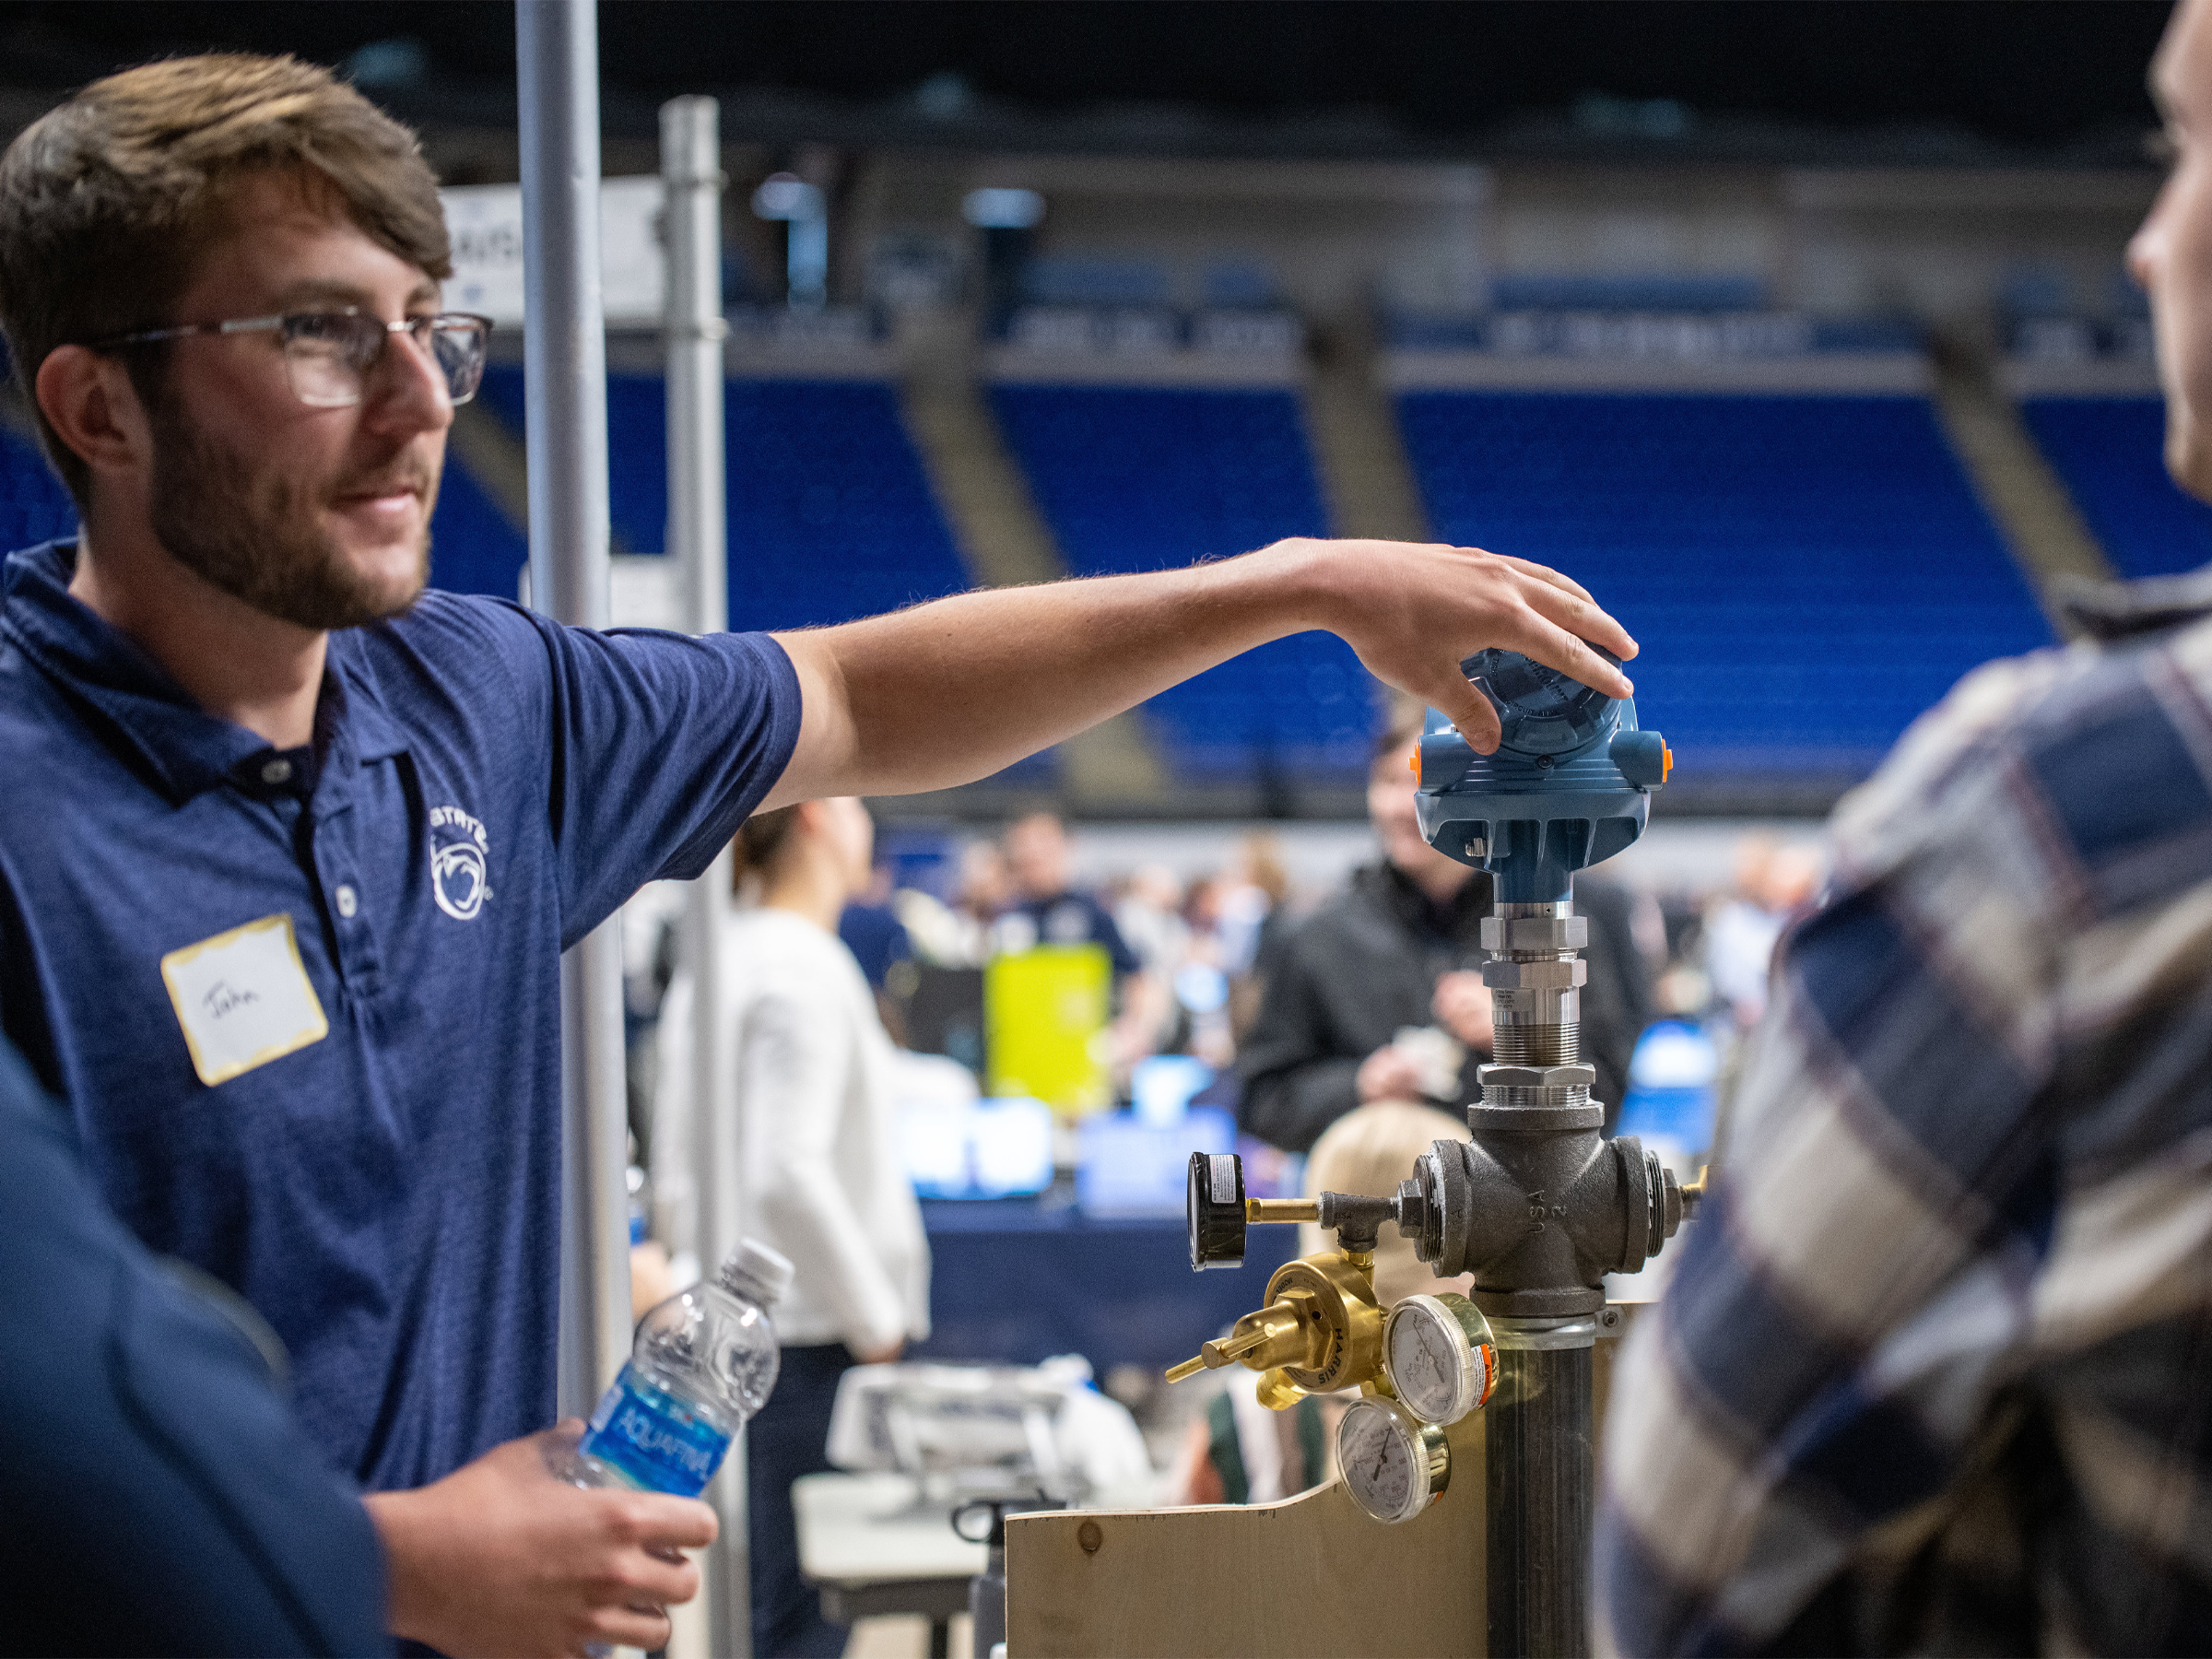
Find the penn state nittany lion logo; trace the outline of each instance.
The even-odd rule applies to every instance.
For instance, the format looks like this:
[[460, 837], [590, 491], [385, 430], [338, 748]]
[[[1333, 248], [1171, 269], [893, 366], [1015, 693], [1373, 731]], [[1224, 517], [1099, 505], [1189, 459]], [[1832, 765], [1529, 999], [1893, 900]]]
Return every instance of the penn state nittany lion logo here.
[[429, 815], [431, 843], [431, 876], [435, 901], [441, 910], [456, 920], [466, 921], [475, 918], [491, 895], [488, 881], [488, 839], [482, 823], [455, 806], [434, 807]]

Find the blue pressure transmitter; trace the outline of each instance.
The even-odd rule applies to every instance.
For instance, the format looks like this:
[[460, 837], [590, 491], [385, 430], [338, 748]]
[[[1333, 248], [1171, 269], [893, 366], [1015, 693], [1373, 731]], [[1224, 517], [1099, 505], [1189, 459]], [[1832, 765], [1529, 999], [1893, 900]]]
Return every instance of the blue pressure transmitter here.
[[[1581, 1053], [1580, 1011], [1590, 924], [1572, 907], [1573, 873], [1624, 850], [1641, 835], [1673, 759], [1659, 734], [1640, 730], [1634, 709], [1516, 653], [1486, 649], [1460, 665], [1500, 719], [1500, 747], [1480, 756], [1434, 711], [1413, 756], [1419, 829], [1432, 847], [1493, 876], [1493, 912], [1481, 920], [1482, 981], [1491, 993], [1492, 1060], [1477, 1068], [1478, 1099], [1466, 1104], [1467, 1136], [1435, 1140], [1389, 1197], [1325, 1193], [1310, 1201], [1250, 1199], [1235, 1155], [1194, 1155], [1187, 1193], [1193, 1267], [1241, 1263], [1248, 1223], [1306, 1220], [1336, 1230], [1338, 1248], [1288, 1263], [1267, 1285], [1268, 1303], [1168, 1374], [1170, 1381], [1235, 1362], [1263, 1372], [1255, 1397], [1280, 1410], [1306, 1393], [1363, 1385], [1337, 1439], [1348, 1494], [1379, 1522], [1411, 1520], [1444, 1490], [1452, 1467], [1441, 1428], [1487, 1408], [1486, 1516], [1492, 1566], [1486, 1651], [1507, 1655], [1587, 1652], [1594, 1438], [1589, 1401], [1594, 1342], [1620, 1318], [1607, 1304], [1606, 1276], [1636, 1272], [1672, 1238], [1702, 1196], [1632, 1136], [1606, 1137], [1594, 1066]], [[1385, 1315], [1372, 1294], [1374, 1250], [1386, 1219], [1440, 1278], [1470, 1277], [1471, 1292], [1406, 1298]]]
[[1431, 709], [1412, 763], [1418, 782], [1418, 817], [1425, 839], [1441, 853], [1492, 873], [1500, 904], [1555, 903], [1571, 898], [1572, 873], [1623, 851], [1640, 836], [1648, 819], [1650, 793], [1665, 782], [1673, 759], [1660, 734], [1639, 729], [1632, 700], [1617, 700], [1518, 653], [1488, 648], [1463, 660], [1462, 670], [1495, 709], [1503, 733], [1500, 747], [1488, 757], [1476, 752], [1443, 716]]

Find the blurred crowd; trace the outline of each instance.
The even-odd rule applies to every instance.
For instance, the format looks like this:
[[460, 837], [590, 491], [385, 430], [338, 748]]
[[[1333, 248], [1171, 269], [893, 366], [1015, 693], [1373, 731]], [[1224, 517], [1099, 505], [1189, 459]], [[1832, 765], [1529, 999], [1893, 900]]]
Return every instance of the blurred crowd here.
[[[1241, 1124], [1258, 1138], [1303, 1153], [1330, 1124], [1360, 1103], [1389, 1099], [1455, 1108], [1472, 1095], [1474, 1067], [1491, 1057], [1488, 995], [1479, 980], [1478, 920], [1489, 910], [1488, 880], [1420, 844], [1394, 733], [1381, 744], [1370, 801], [1377, 853], [1334, 886], [1294, 882], [1278, 836], [1255, 827], [1226, 841], [1218, 866], [1192, 873], [1148, 862], [1080, 880], [1074, 834], [1058, 817], [1041, 812], [956, 842], [944, 861], [949, 880], [900, 886], [892, 861], [878, 861], [870, 886], [843, 912], [839, 930], [877, 993], [887, 1028], [901, 1044], [934, 1045], [908, 1018], [918, 968], [972, 969], [1041, 944], [1098, 944], [1111, 961], [1115, 994], [1105, 1042], [1119, 1099], [1127, 1099], [1131, 1068], [1151, 1055], [1192, 1055], [1224, 1081], [1213, 1097], [1239, 1109]], [[1773, 951], [1791, 920], [1810, 909], [1826, 876], [1818, 841], [1753, 831], [1736, 841], [1725, 874], [1669, 877], [1598, 871], [1577, 881], [1577, 907], [1593, 920], [1584, 1013], [1585, 1054], [1599, 1069], [1597, 1095], [1615, 1113], [1631, 1088], [1636, 1042], [1656, 1024], [1693, 1027], [1712, 1043], [1724, 1090], [1737, 1038], [1760, 1018]], [[641, 984], [640, 1013], [657, 1002], [657, 985]]]

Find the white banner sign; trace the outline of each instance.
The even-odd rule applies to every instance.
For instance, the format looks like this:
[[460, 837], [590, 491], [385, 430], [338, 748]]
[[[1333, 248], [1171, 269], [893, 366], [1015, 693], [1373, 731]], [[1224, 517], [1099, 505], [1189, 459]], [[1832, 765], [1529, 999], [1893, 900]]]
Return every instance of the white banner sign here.
[[[454, 271], [445, 288], [444, 303], [456, 310], [479, 312], [504, 325], [521, 324], [524, 317], [523, 206], [520, 185], [453, 187], [441, 192], [452, 244]], [[610, 326], [660, 325], [665, 312], [665, 253], [662, 225], [663, 184], [656, 175], [603, 180], [601, 191], [601, 260], [606, 317]]]

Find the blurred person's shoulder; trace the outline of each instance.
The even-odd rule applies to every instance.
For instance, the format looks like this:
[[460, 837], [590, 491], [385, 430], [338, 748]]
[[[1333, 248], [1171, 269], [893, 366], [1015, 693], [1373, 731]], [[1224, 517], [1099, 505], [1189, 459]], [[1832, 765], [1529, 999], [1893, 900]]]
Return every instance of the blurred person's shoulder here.
[[347, 1477], [330, 1467], [285, 1406], [279, 1345], [247, 1308], [213, 1281], [159, 1263], [105, 1206], [85, 1169], [82, 1148], [65, 1110], [43, 1094], [14, 1050], [0, 1041], [0, 1257], [10, 1268], [0, 1279], [0, 1582], [7, 1586], [0, 1653], [384, 1653], [382, 1547]]
[[746, 978], [757, 994], [816, 993], [831, 986], [843, 987], [854, 980], [865, 984], [858, 961], [846, 943], [835, 933], [795, 912], [767, 905], [752, 905], [732, 912], [728, 935]]
[[1302, 959], [1322, 970], [1341, 969], [1347, 965], [1339, 953], [1347, 944], [1393, 948], [1406, 928], [1395, 899], [1396, 884], [1387, 863], [1379, 859], [1354, 868], [1342, 885], [1304, 915], [1288, 923], [1279, 946], [1281, 955], [1290, 959]]

